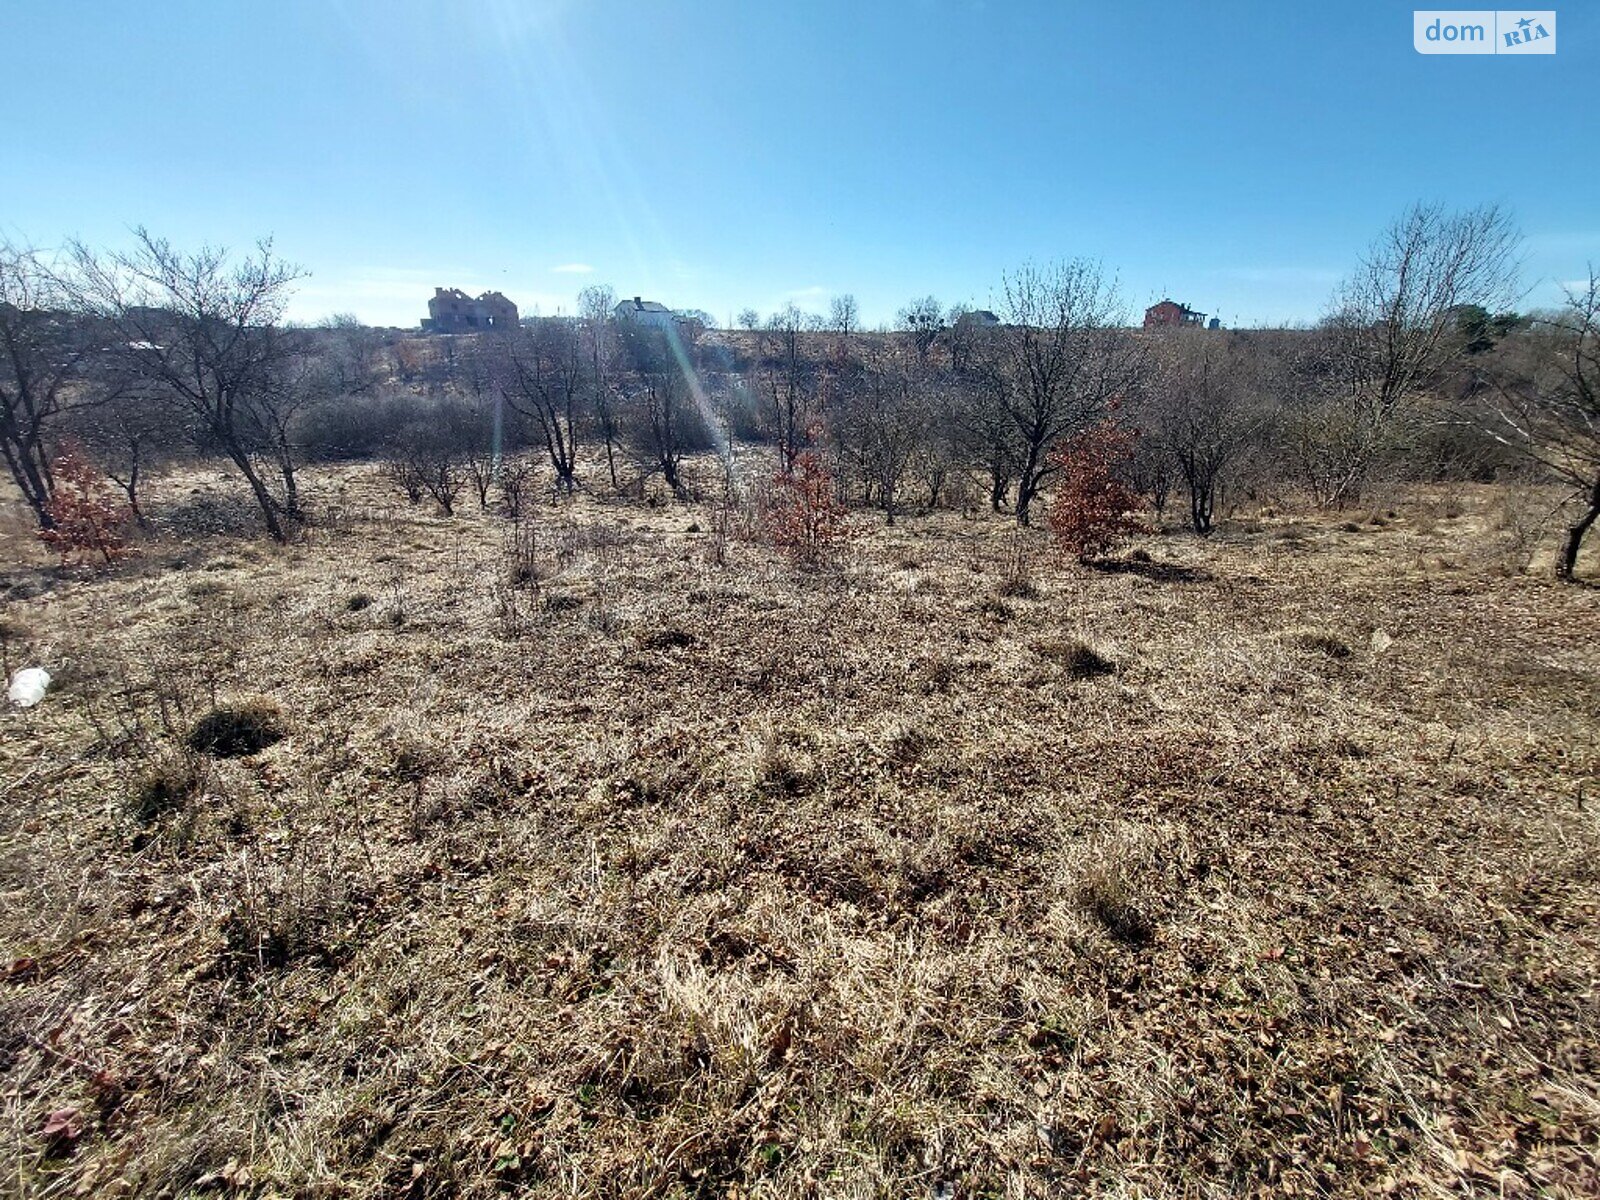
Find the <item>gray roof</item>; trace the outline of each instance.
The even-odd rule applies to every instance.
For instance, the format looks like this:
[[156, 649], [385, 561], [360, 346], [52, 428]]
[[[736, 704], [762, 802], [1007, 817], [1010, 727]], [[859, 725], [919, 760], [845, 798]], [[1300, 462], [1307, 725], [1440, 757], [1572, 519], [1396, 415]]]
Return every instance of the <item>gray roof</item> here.
[[666, 306], [657, 302], [643, 300], [636, 297], [631, 299], [626, 299], [618, 303], [617, 309], [633, 312], [662, 313], [668, 314], [672, 311]]

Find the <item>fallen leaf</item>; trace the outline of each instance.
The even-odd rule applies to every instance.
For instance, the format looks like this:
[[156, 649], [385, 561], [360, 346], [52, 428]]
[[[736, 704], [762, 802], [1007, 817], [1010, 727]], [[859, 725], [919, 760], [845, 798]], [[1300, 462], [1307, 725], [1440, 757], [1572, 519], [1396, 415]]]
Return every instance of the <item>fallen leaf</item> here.
[[49, 1114], [40, 1132], [51, 1154], [59, 1155], [72, 1154], [83, 1134], [83, 1127], [80, 1111], [72, 1106], [56, 1110]]

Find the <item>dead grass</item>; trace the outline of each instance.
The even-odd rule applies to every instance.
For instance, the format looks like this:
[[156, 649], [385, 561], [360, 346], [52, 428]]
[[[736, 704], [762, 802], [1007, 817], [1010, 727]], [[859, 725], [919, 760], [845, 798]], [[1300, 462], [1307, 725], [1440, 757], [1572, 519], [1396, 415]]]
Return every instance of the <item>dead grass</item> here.
[[[1167, 537], [1111, 568], [1059, 563], [997, 521], [942, 515], [863, 529], [842, 571], [814, 578], [744, 541], [711, 555], [712, 506], [540, 506], [515, 638], [506, 637], [504, 523], [472, 513], [445, 520], [390, 502], [365, 470], [310, 477], [307, 502], [337, 493], [340, 515], [288, 550], [237, 538], [175, 479], [151, 501], [188, 530], [99, 580], [19, 565], [6, 578], [9, 651], [62, 676], [43, 706], [0, 714], [0, 1173], [13, 1195], [1016, 1197], [1442, 1194], [1593, 1195], [1600, 1186], [1596, 978], [1599, 972], [1600, 592], [1494, 570], [1501, 499], [1492, 489], [1410, 502], [1349, 533], [1337, 518], [1267, 516], [1204, 540]], [[189, 728], [230, 696], [270, 696], [293, 735], [238, 757], [183, 758]], [[157, 778], [149, 813], [127, 804]], [[1037, 594], [996, 595], [1022, 577]]]

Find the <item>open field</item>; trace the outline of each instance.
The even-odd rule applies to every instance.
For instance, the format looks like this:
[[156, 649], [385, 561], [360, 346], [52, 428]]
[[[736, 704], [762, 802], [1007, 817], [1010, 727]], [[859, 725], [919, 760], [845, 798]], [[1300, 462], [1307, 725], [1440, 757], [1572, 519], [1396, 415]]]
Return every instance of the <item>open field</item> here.
[[[1600, 590], [1505, 571], [1521, 520], [1507, 496], [1491, 488], [1408, 494], [1384, 512], [1239, 520], [1210, 540], [1152, 535], [1096, 570], [1062, 562], [1002, 518], [914, 517], [889, 530], [864, 515], [842, 571], [809, 577], [740, 539], [715, 563], [710, 505], [541, 505], [520, 557], [501, 518], [396, 507], [366, 467], [314, 473], [306, 490], [327, 521], [288, 549], [226, 533], [172, 535], [102, 579], [15, 565], [3, 577], [6, 669], [43, 663], [59, 678], [42, 706], [0, 716], [0, 1193], [34, 1195], [927, 1197], [1546, 1194], [1600, 1193]], [[189, 728], [219, 700], [275, 707], [287, 736], [252, 756], [184, 753]], [[187, 479], [154, 505], [185, 503]]]

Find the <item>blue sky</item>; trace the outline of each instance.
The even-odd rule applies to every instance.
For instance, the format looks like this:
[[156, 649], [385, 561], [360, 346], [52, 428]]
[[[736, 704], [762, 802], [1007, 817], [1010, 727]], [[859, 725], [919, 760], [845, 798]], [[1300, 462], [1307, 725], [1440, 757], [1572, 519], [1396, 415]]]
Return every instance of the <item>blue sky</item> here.
[[748, 305], [765, 313], [790, 300], [820, 310], [833, 293], [852, 292], [872, 325], [917, 295], [988, 304], [1004, 271], [1032, 258], [1096, 257], [1118, 276], [1130, 311], [1166, 294], [1241, 325], [1315, 319], [1333, 285], [1382, 226], [1414, 199], [1508, 205], [1526, 235], [1528, 303], [1546, 302], [1600, 256], [1600, 122], [1589, 97], [1600, 74], [1600, 5], [1559, 7], [1556, 56], [1420, 56], [1412, 48], [1412, 7], [1389, 3], [861, 3], [689, 0], [361, 3], [349, 0], [132, 4], [14, 0], [4, 16], [8, 113], [0, 122], [0, 234], [45, 246], [69, 236], [115, 246], [139, 223], [181, 244], [245, 245], [264, 233], [309, 272], [290, 314], [308, 320], [344, 309], [375, 323], [415, 324], [435, 284], [502, 289], [528, 311], [566, 311], [589, 282], [726, 317]]

